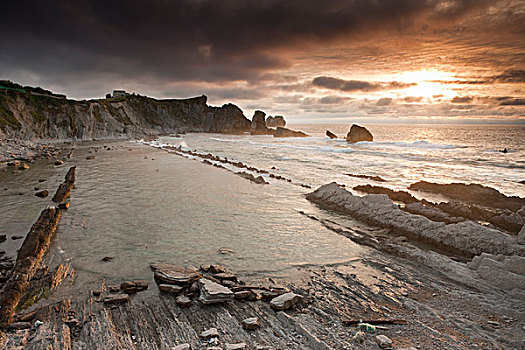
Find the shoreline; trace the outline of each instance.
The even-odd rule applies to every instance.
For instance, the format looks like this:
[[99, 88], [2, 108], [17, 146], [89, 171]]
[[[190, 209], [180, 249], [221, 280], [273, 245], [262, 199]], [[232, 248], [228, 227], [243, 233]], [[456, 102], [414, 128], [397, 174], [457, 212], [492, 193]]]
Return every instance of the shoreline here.
[[[165, 348], [185, 341], [197, 349], [206, 347], [198, 335], [208, 327], [216, 326], [220, 329], [219, 344], [224, 347], [226, 343], [245, 342], [253, 348], [257, 345], [279, 348], [377, 348], [374, 335], [367, 336], [364, 345], [359, 345], [350, 339], [357, 328], [345, 326], [343, 320], [347, 318], [399, 318], [408, 320], [408, 325], [394, 325], [379, 333], [389, 336], [397, 348], [415, 346], [430, 348], [439, 344], [444, 348], [466, 348], [475, 338], [482, 347], [497, 348], [498, 342], [516, 347], [520, 346], [519, 339], [525, 330], [518, 327], [525, 314], [520, 304], [524, 294], [503, 292], [491, 284], [476, 278], [464, 263], [457, 263], [436, 253], [427, 255], [393, 239], [378, 241], [382, 227], [372, 227], [368, 230], [340, 227], [332, 231], [361, 241], [368, 240], [372, 248], [379, 247], [379, 254], [334, 266], [299, 268], [294, 283], [283, 279], [280, 284], [302, 295], [306, 302], [286, 312], [272, 310], [262, 301], [229, 303], [217, 306], [204, 306], [196, 302], [188, 309], [180, 309], [173, 297], [158, 293], [152, 284], [149, 291], [132, 295], [130, 301], [120, 306], [108, 308], [98, 302], [89, 292], [106, 287], [104, 281], [92, 281], [91, 287], [80, 296], [74, 296], [76, 288], [72, 280], [74, 273], [68, 270], [66, 279], [72, 282], [61, 285], [48, 299], [43, 299], [32, 307], [37, 311], [32, 316], [22, 315], [22, 320], [41, 321], [45, 323], [35, 328], [7, 332], [6, 348], [24, 344], [29, 348], [38, 348], [46, 344], [54, 346], [46, 337], [64, 342], [65, 347], [82, 348], [89, 344], [87, 340], [94, 336], [96, 347], [102, 348], [106, 343], [125, 348], [148, 345], [152, 348]], [[241, 319], [257, 313], [264, 326], [256, 331], [243, 330]], [[163, 333], [171, 334], [172, 338], [164, 338], [153, 329], [138, 331], [140, 322], [151, 322]], [[338, 226], [322, 218], [315, 218], [323, 225]], [[476, 300], [487, 308], [483, 311], [470, 300]], [[56, 265], [57, 257], [47, 256], [46, 260]], [[73, 159], [78, 156], [81, 170], [82, 153], [74, 152]], [[469, 272], [471, 277], [462, 281], [462, 272]], [[130, 321], [116, 322], [119, 317]], [[74, 317], [62, 317], [73, 312]], [[497, 330], [499, 336], [491, 340]], [[461, 310], [456, 309], [456, 305], [463, 305]], [[59, 226], [71, 224], [63, 221]], [[54, 241], [60, 241], [60, 233]], [[420, 261], [414, 258], [420, 253]], [[445, 267], [442, 272], [435, 271]]]

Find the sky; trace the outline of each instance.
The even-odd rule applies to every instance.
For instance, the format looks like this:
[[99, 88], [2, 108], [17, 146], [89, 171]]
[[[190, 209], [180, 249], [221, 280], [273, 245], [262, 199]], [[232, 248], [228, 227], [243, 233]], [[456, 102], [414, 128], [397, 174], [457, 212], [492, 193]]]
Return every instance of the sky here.
[[116, 88], [157, 98], [180, 98], [207, 95], [209, 104], [218, 105], [231, 102], [242, 108], [249, 119], [258, 108], [270, 115], [282, 115], [291, 123], [401, 122], [406, 123], [500, 123], [525, 124], [525, 0], [287, 0], [220, 0], [76, 1], [72, 0], [40, 1], [4, 1], [0, 15], [0, 77], [26, 85], [38, 86], [77, 99], [99, 98]]

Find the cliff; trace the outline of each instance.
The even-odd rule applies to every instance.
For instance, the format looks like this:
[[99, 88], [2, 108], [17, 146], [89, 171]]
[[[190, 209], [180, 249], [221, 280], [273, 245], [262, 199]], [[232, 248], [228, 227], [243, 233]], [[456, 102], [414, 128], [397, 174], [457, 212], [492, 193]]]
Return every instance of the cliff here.
[[221, 107], [208, 106], [206, 96], [177, 100], [178, 99], [160, 100], [134, 94], [124, 97], [83, 101], [72, 100], [39, 88], [24, 87], [10, 82], [0, 81], [0, 138], [10, 138], [34, 140], [41, 139], [68, 139], [87, 140], [99, 138], [134, 137], [187, 131], [238, 134], [249, 131], [251, 123], [244, 115], [241, 109], [232, 104], [226, 104]]

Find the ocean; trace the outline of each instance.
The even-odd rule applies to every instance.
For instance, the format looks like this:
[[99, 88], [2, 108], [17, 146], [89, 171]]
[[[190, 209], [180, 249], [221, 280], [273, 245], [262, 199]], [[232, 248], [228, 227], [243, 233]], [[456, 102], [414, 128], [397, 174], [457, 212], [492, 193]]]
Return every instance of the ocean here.
[[[495, 188], [507, 195], [525, 196], [525, 185], [518, 182], [525, 180], [525, 126], [472, 126], [450, 125], [372, 125], [366, 126], [374, 136], [374, 142], [364, 142], [349, 144], [343, 139], [332, 140], [324, 135], [327, 129], [339, 136], [345, 136], [349, 129], [349, 125], [328, 125], [290, 125], [291, 129], [303, 131], [312, 136], [305, 138], [275, 138], [271, 136], [188, 134], [181, 138], [163, 137], [158, 140], [160, 144], [178, 145], [203, 153], [207, 152], [263, 169], [277, 168], [275, 172], [281, 175], [315, 187], [334, 181], [350, 187], [365, 183], [380, 185], [400, 190], [415, 182], [422, 180], [441, 183], [459, 182], [478, 183]], [[366, 179], [349, 177], [347, 173], [364, 175], [379, 176], [388, 181], [381, 184]], [[508, 153], [500, 152], [506, 148]]]

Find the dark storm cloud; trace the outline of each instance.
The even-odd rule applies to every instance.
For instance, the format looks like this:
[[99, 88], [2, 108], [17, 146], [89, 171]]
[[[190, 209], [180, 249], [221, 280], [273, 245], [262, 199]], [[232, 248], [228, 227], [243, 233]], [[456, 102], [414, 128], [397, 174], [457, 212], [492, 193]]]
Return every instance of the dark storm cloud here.
[[378, 31], [408, 32], [416, 22], [437, 26], [463, 16], [491, 2], [479, 0], [359, 0], [349, 1], [345, 0], [247, 1], [229, 0], [207, 1], [192, 0], [169, 1], [162, 0], [98, 1], [38, 1], [7, 1], [2, 4], [0, 27], [0, 74], [21, 70], [54, 80], [74, 83], [81, 79], [102, 79], [93, 76], [112, 74], [112, 79], [119, 77], [134, 78], [151, 85], [165, 81], [184, 80], [229, 81], [255, 79], [263, 73], [289, 67], [294, 63], [282, 51], [310, 45], [323, 45], [338, 40], [349, 40], [369, 36]]
[[508, 99], [503, 101], [499, 104], [502, 106], [525, 106], [525, 99]]
[[525, 70], [511, 69], [507, 69], [509, 70], [506, 70], [501, 74], [495, 77], [494, 78], [495, 81], [503, 83], [525, 83]]
[[312, 84], [315, 86], [328, 89], [337, 90], [346, 92], [361, 91], [375, 91], [382, 90], [401, 89], [416, 85], [418, 84], [413, 83], [405, 83], [393, 81], [394, 82], [371, 82], [355, 80], [345, 80], [337, 78], [324, 76], [320, 76], [313, 79]]

